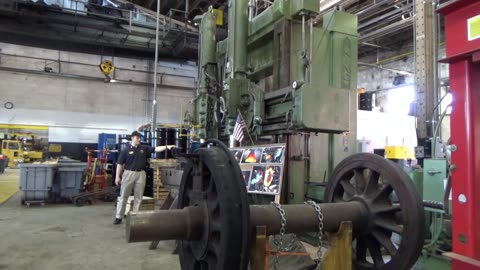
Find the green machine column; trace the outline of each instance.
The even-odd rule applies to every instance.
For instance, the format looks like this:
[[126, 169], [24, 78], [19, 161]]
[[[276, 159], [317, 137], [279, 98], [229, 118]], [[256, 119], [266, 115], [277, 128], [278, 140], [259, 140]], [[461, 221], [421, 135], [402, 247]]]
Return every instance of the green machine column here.
[[242, 104], [242, 95], [248, 93], [249, 81], [247, 78], [247, 52], [248, 30], [248, 0], [229, 0], [228, 29], [228, 35], [224, 85], [224, 95], [226, 103], [227, 115], [228, 120], [226, 124], [225, 135], [228, 135], [232, 133], [238, 110], [242, 111], [248, 108], [248, 104]]
[[[215, 121], [217, 112], [215, 108], [216, 99], [220, 94], [215, 84], [217, 79], [216, 50], [216, 13], [209, 10], [210, 11], [201, 16], [200, 33], [199, 59], [198, 78], [198, 84], [194, 110], [195, 124], [199, 126], [196, 133], [198, 137], [203, 139], [208, 138], [218, 138], [218, 123]], [[210, 96], [214, 96], [215, 98], [211, 98]]]
[[229, 66], [226, 73], [229, 78], [246, 78], [247, 60], [247, 51], [248, 29], [248, 0], [229, 0], [228, 35], [228, 47], [227, 52], [228, 56], [227, 62]]

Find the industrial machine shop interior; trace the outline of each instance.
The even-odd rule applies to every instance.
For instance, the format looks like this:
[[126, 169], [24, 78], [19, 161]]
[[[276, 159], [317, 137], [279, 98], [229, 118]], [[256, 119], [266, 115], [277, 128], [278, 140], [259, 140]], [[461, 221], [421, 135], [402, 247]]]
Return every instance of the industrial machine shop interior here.
[[[478, 95], [480, 36], [480, 2], [464, 0], [189, 0], [181, 1], [159, 0], [8, 0], [0, 5], [0, 104], [0, 259], [0, 269], [180, 269], [184, 270], [349, 269], [480, 269], [480, 205], [476, 148]], [[136, 183], [132, 195], [119, 199], [127, 184], [116, 180], [123, 177], [124, 155], [138, 155], [137, 150], [149, 160], [136, 172], [146, 176], [143, 184]], [[114, 209], [125, 200], [126, 214], [121, 218]], [[134, 140], [140, 134], [141, 151]], [[146, 147], [157, 147], [151, 156]]]

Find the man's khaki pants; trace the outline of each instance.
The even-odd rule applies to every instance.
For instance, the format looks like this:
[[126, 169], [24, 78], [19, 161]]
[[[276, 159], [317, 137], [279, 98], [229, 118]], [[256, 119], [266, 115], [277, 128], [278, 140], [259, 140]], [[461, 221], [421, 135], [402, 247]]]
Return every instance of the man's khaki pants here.
[[146, 175], [145, 171], [135, 172], [136, 171], [125, 170], [122, 177], [121, 188], [120, 195], [117, 202], [116, 218], [122, 219], [124, 215], [127, 202], [129, 197], [132, 192], [132, 188], [134, 191], [134, 200], [133, 211], [138, 211], [142, 200], [146, 181]]

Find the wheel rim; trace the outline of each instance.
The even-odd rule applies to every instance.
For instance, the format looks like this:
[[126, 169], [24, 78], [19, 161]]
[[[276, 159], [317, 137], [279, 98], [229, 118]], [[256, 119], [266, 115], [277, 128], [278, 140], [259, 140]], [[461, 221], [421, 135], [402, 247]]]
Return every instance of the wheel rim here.
[[367, 229], [353, 232], [353, 249], [354, 265], [356, 269], [409, 269], [414, 263], [420, 254], [425, 236], [424, 225], [424, 213], [421, 199], [412, 181], [404, 171], [394, 163], [379, 156], [371, 154], [362, 153], [350, 156], [341, 162], [335, 169], [327, 186], [325, 197], [325, 202], [359, 201], [365, 204], [369, 212]]

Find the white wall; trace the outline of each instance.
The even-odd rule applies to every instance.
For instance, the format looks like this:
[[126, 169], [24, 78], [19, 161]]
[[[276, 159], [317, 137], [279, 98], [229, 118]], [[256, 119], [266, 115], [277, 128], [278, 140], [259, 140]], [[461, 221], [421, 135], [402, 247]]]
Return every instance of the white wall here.
[[[393, 89], [404, 88], [410, 86], [415, 87], [415, 75], [405, 75], [405, 83], [402, 85], [393, 85], [394, 77], [400, 74], [394, 71], [370, 67], [359, 66], [358, 79], [358, 88], [364, 88], [368, 91], [376, 91], [376, 104], [381, 110], [386, 112], [391, 111], [391, 108], [386, 108], [388, 105], [388, 93]], [[384, 68], [394, 69], [413, 72], [415, 71], [415, 60], [413, 50], [413, 44], [406, 44], [401, 51], [384, 51], [379, 54], [379, 59]], [[366, 127], [371, 128], [367, 124], [363, 123], [362, 114], [364, 118], [369, 112], [360, 111], [358, 117], [358, 137], [360, 140], [365, 133], [367, 137], [378, 137], [375, 141], [380, 143], [374, 143], [379, 147], [386, 134], [377, 135], [372, 133], [367, 129], [361, 127]], [[438, 63], [438, 76], [441, 81], [449, 78], [449, 64]], [[450, 120], [447, 116], [442, 123], [442, 139], [447, 140], [450, 136]], [[390, 124], [386, 121], [385, 125], [377, 125], [377, 129], [379, 133], [391, 132], [385, 129], [391, 129]], [[445, 47], [442, 44], [439, 49], [439, 53], [438, 60], [446, 57]], [[376, 62], [375, 55], [371, 57], [358, 60], [359, 61], [372, 64]], [[404, 125], [404, 128], [411, 128], [411, 125], [401, 120], [392, 127]], [[394, 59], [394, 61], [389, 61], [389, 59]]]
[[[49, 131], [49, 140], [59, 142], [85, 142], [96, 143], [99, 133], [103, 132], [125, 134], [150, 121], [153, 87], [146, 83], [153, 83], [153, 61], [141, 59], [112, 57], [43, 49], [10, 44], [0, 43], [0, 123], [46, 125], [51, 127]], [[183, 112], [190, 109], [190, 101], [193, 97], [196, 78], [196, 67], [194, 63], [160, 61], [158, 70], [157, 109], [157, 123], [179, 123]], [[116, 68], [113, 78], [125, 83], [103, 83], [103, 76], [98, 67], [102, 59], [112, 59]], [[10, 110], [4, 108], [4, 102], [13, 102], [14, 108]], [[52, 74], [43, 73], [45, 65], [52, 68]], [[40, 74], [32, 74], [28, 72], [40, 72]], [[48, 76], [53, 74], [63, 76]]]
[[376, 112], [357, 110], [357, 139], [361, 142], [368, 142], [369, 146], [368, 149], [370, 153], [375, 149], [379, 148], [383, 149], [386, 146], [402, 146], [413, 147], [417, 146], [417, 141], [415, 123], [415, 118], [412, 116], [406, 116], [395, 114]]
[[[391, 69], [412, 72], [412, 75], [405, 75], [405, 81], [404, 85], [414, 84], [415, 60], [414, 54], [411, 50], [412, 44], [406, 45], [404, 50], [396, 52], [391, 51], [380, 53], [379, 59], [382, 64], [381, 65], [384, 69], [373, 67], [368, 67], [359, 65], [359, 69], [357, 81], [358, 81], [358, 88], [364, 88], [368, 91], [375, 91], [386, 90], [402, 86], [393, 84], [395, 76], [402, 75], [397, 72], [386, 69]], [[440, 79], [449, 77], [449, 68], [448, 64], [439, 63], [438, 68], [438, 75]], [[375, 64], [376, 62], [375, 56], [358, 60], [368, 64]], [[441, 47], [439, 50], [439, 59], [445, 58], [445, 48]], [[388, 61], [388, 59], [394, 59], [394, 61]], [[399, 58], [396, 56], [403, 56], [404, 56]]]

